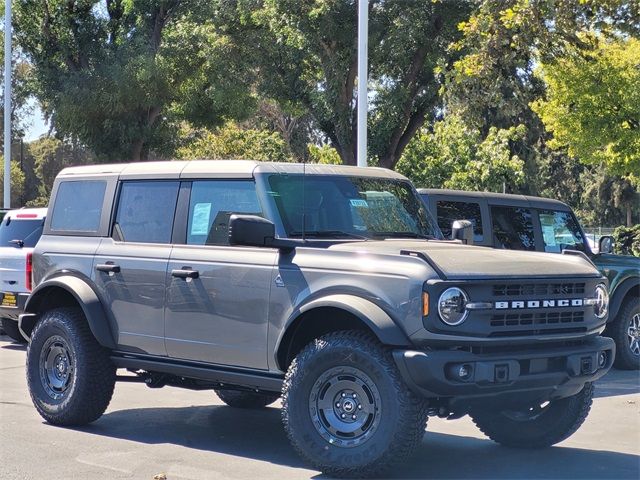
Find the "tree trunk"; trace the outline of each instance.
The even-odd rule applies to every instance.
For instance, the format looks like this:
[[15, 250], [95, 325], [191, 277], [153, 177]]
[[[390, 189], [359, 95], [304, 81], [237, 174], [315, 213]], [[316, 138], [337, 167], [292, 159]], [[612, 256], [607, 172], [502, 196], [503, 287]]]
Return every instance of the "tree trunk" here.
[[131, 147], [130, 162], [138, 162], [142, 160], [142, 154], [144, 143], [144, 139], [140, 138], [133, 141]]
[[633, 226], [632, 221], [632, 205], [631, 203], [627, 203], [626, 208], [626, 225], [627, 227], [631, 227]]
[[344, 165], [349, 165], [353, 166], [357, 165], [357, 158], [354, 152], [354, 149], [352, 145], [338, 145], [338, 151]]

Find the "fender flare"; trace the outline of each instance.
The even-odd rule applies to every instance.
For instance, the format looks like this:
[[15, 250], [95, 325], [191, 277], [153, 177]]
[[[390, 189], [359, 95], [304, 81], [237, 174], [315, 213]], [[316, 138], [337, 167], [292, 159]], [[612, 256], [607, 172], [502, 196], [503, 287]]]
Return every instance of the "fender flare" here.
[[640, 278], [636, 277], [629, 277], [621, 282], [616, 288], [611, 299], [610, 304], [608, 324], [615, 321], [624, 300], [631, 289], [640, 287]]
[[312, 300], [300, 307], [287, 326], [291, 325], [292, 322], [302, 314], [319, 307], [332, 307], [347, 311], [358, 318], [369, 327], [382, 343], [392, 345], [411, 345], [410, 341], [402, 330], [384, 310], [374, 303], [366, 299], [354, 295], [342, 294], [335, 294]]
[[[105, 313], [101, 302], [93, 288], [84, 279], [71, 275], [61, 275], [45, 281], [40, 284], [33, 290], [28, 299], [25, 306], [25, 317], [36, 315], [41, 312], [40, 303], [49, 288], [60, 288], [71, 294], [83, 311], [92, 333], [98, 342], [103, 346], [112, 349], [116, 348], [116, 342], [113, 335], [110, 323]], [[21, 316], [21, 322], [24, 320]]]

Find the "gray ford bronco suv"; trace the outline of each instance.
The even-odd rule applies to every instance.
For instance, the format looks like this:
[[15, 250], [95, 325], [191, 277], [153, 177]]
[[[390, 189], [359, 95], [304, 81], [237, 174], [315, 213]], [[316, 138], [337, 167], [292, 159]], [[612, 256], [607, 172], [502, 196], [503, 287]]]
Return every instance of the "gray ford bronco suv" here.
[[[27, 354], [27, 381], [35, 407], [46, 421], [58, 425], [81, 425], [98, 419], [108, 406], [117, 380], [140, 381], [151, 387], [173, 386], [214, 390], [223, 402], [233, 407], [260, 408], [282, 398], [282, 417], [287, 434], [299, 454], [324, 473], [345, 477], [378, 475], [413, 452], [421, 441], [428, 415], [455, 419], [469, 414], [487, 436], [507, 446], [540, 448], [568, 438], [583, 423], [592, 403], [593, 382], [609, 371], [615, 354], [614, 341], [600, 336], [608, 316], [607, 280], [581, 254], [503, 251], [463, 245], [461, 240], [445, 240], [408, 179], [384, 169], [229, 161], [193, 161], [90, 166], [64, 169], [55, 181], [43, 234], [33, 254], [34, 287], [18, 323], [30, 341]], [[457, 236], [463, 239], [472, 234], [469, 224], [459, 223]]]

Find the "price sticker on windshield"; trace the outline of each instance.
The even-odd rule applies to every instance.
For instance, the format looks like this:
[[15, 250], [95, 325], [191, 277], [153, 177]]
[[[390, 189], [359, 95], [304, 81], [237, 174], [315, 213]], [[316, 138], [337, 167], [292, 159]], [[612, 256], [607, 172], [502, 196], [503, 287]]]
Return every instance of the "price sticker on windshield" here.
[[350, 204], [355, 207], [364, 208], [368, 208], [368, 204], [366, 200], [362, 199], [350, 199]]

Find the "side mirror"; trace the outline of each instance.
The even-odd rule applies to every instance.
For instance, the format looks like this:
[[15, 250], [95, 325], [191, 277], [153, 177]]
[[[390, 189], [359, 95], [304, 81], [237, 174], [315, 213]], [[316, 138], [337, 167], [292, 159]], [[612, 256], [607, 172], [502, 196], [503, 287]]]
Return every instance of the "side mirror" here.
[[473, 225], [470, 221], [466, 220], [457, 220], [452, 223], [452, 231], [451, 236], [452, 240], [461, 240], [463, 244], [473, 245], [474, 241], [473, 235]]
[[229, 219], [228, 237], [230, 245], [238, 245], [262, 247], [271, 245], [275, 236], [275, 226], [271, 221], [255, 215], [240, 215], [232, 214]]
[[612, 236], [602, 236], [599, 240], [599, 253], [601, 253], [608, 254], [613, 253], [613, 248], [614, 240]]

